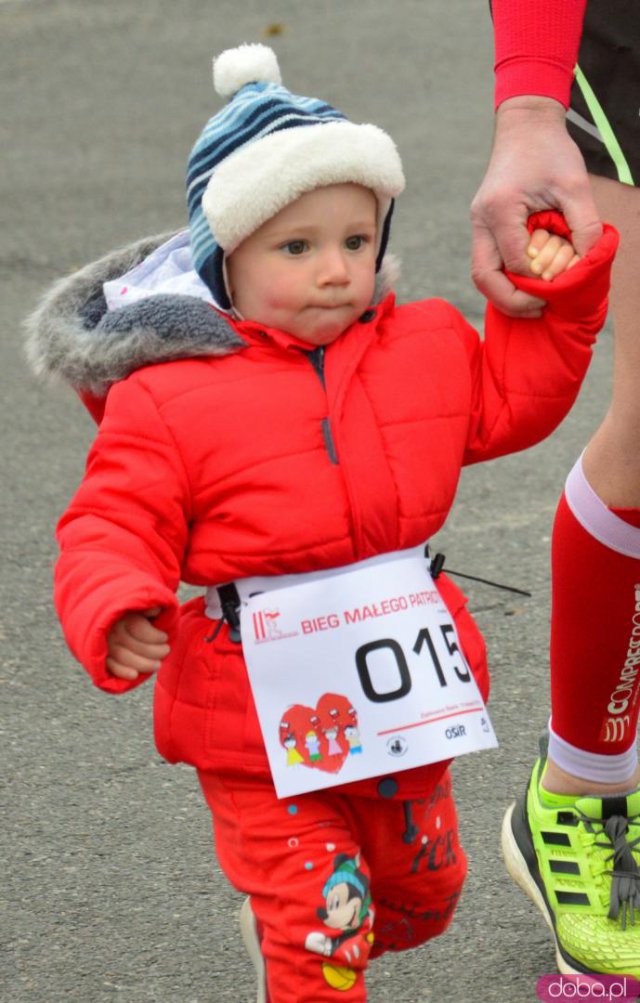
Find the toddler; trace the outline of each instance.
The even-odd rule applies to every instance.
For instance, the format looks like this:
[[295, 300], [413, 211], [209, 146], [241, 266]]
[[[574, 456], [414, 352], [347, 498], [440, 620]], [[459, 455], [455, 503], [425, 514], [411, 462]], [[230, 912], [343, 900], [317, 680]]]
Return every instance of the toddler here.
[[[531, 225], [532, 276], [511, 281], [548, 302], [540, 316], [515, 320], [488, 306], [484, 342], [453, 307], [440, 299], [396, 305], [386, 253], [393, 203], [405, 185], [399, 155], [389, 136], [373, 125], [354, 124], [323, 101], [293, 95], [282, 86], [274, 53], [261, 44], [223, 52], [214, 65], [215, 87], [230, 103], [208, 121], [190, 156], [187, 180], [189, 235], [145, 241], [86, 268], [55, 288], [33, 318], [30, 351], [36, 369], [62, 374], [78, 390], [100, 426], [83, 481], [59, 524], [55, 600], [69, 646], [99, 687], [122, 694], [155, 674], [155, 741], [165, 759], [194, 765], [213, 817], [218, 862], [234, 886], [246, 895], [241, 925], [259, 977], [258, 1000], [282, 1003], [363, 1002], [367, 962], [386, 951], [413, 948], [445, 930], [453, 915], [465, 875], [448, 767], [453, 755], [494, 744], [484, 705], [489, 690], [484, 644], [462, 595], [424, 548], [450, 511], [462, 466], [528, 447], [552, 432], [575, 400], [602, 323], [616, 236], [610, 227], [587, 257], [577, 260], [561, 217], [543, 213]], [[176, 591], [181, 580], [202, 588], [204, 594], [178, 607]], [[420, 687], [430, 687], [428, 702], [418, 705]]]

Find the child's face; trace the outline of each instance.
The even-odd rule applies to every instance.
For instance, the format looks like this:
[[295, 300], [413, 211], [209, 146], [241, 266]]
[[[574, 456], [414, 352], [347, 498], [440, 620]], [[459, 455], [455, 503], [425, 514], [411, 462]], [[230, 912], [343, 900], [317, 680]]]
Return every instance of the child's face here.
[[332, 342], [364, 312], [371, 303], [375, 281], [377, 202], [374, 194], [364, 187], [350, 183], [327, 186], [305, 194], [269, 220], [241, 244], [227, 259], [227, 277], [233, 304], [243, 318], [290, 333], [314, 346], [326, 345]]

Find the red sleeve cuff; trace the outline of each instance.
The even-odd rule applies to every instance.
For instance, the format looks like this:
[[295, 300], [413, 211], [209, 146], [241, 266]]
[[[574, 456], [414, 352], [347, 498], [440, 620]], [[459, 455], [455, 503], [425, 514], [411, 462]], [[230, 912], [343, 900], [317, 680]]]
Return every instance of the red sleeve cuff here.
[[492, 9], [494, 24], [496, 89], [496, 107], [508, 98], [526, 94], [551, 97], [568, 107], [574, 68], [577, 61], [585, 8], [585, 0], [493, 0]]
[[495, 108], [497, 109], [502, 102], [510, 98], [522, 95], [533, 95], [551, 98], [561, 103], [565, 108], [569, 108], [571, 87], [573, 80], [573, 71], [568, 71], [566, 66], [531, 57], [516, 57], [505, 62], [496, 70], [495, 87]]

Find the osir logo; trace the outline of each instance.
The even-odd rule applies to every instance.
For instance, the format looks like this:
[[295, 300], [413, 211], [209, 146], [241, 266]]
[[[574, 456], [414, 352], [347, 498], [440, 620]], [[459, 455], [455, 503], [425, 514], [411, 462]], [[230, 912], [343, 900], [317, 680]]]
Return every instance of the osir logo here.
[[466, 735], [465, 725], [456, 725], [450, 727], [445, 730], [445, 736], [448, 740], [463, 737]]

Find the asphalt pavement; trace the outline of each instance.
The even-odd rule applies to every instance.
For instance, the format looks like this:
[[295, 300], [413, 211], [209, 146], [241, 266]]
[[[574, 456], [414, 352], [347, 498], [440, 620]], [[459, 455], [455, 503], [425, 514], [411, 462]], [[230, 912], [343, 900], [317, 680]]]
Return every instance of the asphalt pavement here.
[[[492, 45], [485, 0], [275, 0], [269, 3], [245, 0], [1, 0], [0, 241], [1, 309], [2, 564], [0, 612], [3, 796], [2, 857], [2, 969], [0, 999], [9, 1003], [243, 1003], [254, 999], [253, 976], [238, 935], [239, 896], [227, 886], [213, 854], [209, 818], [191, 769], [164, 764], [152, 746], [150, 685], [118, 700], [92, 689], [64, 646], [51, 602], [54, 524], [80, 479], [94, 427], [69, 389], [36, 383], [23, 362], [21, 321], [48, 284], [118, 245], [185, 225], [183, 182], [187, 153], [207, 117], [219, 106], [210, 79], [210, 56], [243, 41], [267, 41], [277, 52], [286, 86], [299, 93], [325, 97], [357, 121], [373, 121], [392, 133], [403, 157], [408, 184], [394, 219], [393, 249], [403, 260], [399, 299], [443, 295], [481, 326], [483, 305], [469, 278], [469, 202], [484, 170], [491, 139]], [[470, 870], [466, 892], [449, 933], [421, 950], [372, 963], [369, 996], [378, 1003], [444, 1003], [464, 1001], [533, 1003], [536, 977], [554, 970], [550, 940], [542, 920], [506, 876], [499, 856], [499, 826], [506, 805], [523, 787], [547, 716], [548, 552], [553, 510], [566, 473], [604, 411], [610, 388], [611, 334], [605, 331], [581, 398], [563, 427], [536, 450], [466, 470], [450, 524], [437, 542], [453, 569], [531, 590], [530, 600], [478, 584], [468, 589], [472, 607], [487, 636], [492, 666], [492, 716], [501, 748], [458, 761], [454, 776]]]

